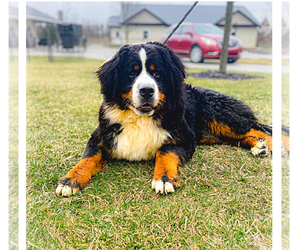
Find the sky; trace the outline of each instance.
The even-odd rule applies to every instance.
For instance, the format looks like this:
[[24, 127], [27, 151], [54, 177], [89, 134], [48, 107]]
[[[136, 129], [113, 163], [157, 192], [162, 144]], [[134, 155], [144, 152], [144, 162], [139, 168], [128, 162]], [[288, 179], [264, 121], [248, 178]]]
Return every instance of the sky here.
[[[81, 24], [96, 24], [103, 23], [105, 26], [110, 16], [115, 16], [119, 15], [120, 11], [120, 2], [114, 1], [96, 1], [90, 2], [86, 1], [84, 2], [78, 1], [74, 2], [70, 1], [65, 2], [49, 1], [35, 1], [33, 2], [27, 2], [28, 5], [55, 18], [58, 18], [58, 11], [61, 10], [64, 12], [64, 20], [70, 22], [75, 22]], [[245, 2], [237, 1], [233, 3], [236, 5], [243, 5], [255, 16], [257, 20], [261, 22], [264, 18], [268, 18], [271, 23], [272, 15], [272, 2]], [[153, 2], [141, 1], [148, 4], [150, 3], [161, 4], [179, 4], [192, 5], [193, 1], [151, 1]], [[289, 18], [288, 7], [285, 5], [283, 5], [283, 17], [288, 24]], [[200, 1], [197, 5], [206, 5], [221, 4], [225, 6], [226, 2], [216, 2], [212, 1], [208, 2], [204, 2]]]

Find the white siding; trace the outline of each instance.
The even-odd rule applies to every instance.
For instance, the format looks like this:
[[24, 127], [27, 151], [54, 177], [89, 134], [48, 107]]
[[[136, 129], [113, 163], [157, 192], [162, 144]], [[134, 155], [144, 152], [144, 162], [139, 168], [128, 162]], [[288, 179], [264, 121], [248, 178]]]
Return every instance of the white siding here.
[[160, 20], [152, 15], [148, 12], [146, 11], [142, 11], [142, 12], [135, 16], [129, 20], [128, 19], [128, 23], [137, 24], [135, 23], [144, 24], [160, 24], [161, 22]]
[[[160, 41], [161, 38], [165, 32], [166, 28], [165, 26], [142, 25], [141, 25], [131, 25], [126, 27], [122, 25], [122, 28], [111, 28], [110, 31], [111, 44], [116, 45], [118, 45], [126, 43], [126, 29], [128, 32], [128, 43], [135, 43], [151, 41]], [[143, 36], [145, 31], [149, 32], [148, 33], [148, 39], [144, 39]], [[119, 31], [120, 37], [120, 39], [116, 39], [116, 31]], [[118, 40], [121, 43], [117, 43]]]
[[[256, 27], [236, 27], [238, 28], [234, 28], [235, 34], [236, 36], [242, 40], [243, 46], [245, 48], [252, 48], [256, 47], [257, 39], [257, 31]], [[224, 30], [224, 27], [220, 27], [220, 29]]]

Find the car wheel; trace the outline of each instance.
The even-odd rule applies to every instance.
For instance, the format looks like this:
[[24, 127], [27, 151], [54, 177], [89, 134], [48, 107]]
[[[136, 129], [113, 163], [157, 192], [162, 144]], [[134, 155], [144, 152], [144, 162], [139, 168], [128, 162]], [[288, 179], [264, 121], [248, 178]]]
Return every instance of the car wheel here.
[[194, 45], [191, 50], [190, 55], [190, 60], [195, 63], [203, 62], [202, 51], [200, 47], [196, 45]]
[[235, 63], [238, 59], [239, 58], [228, 58], [228, 63]]

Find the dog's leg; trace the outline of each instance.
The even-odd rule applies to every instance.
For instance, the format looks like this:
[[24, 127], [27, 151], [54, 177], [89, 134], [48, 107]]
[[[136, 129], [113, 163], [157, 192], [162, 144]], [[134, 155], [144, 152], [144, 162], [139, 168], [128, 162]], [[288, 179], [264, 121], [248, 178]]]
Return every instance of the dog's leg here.
[[69, 196], [78, 192], [82, 190], [88, 183], [94, 175], [102, 169], [106, 162], [102, 158], [102, 153], [98, 152], [96, 155], [85, 158], [79, 161], [77, 165], [63, 177], [59, 179], [55, 194], [65, 196]]
[[88, 183], [95, 174], [100, 171], [107, 162], [104, 156], [104, 151], [100, 148], [98, 146], [100, 142], [99, 126], [93, 133], [87, 144], [86, 150], [82, 158], [75, 167], [71, 170], [63, 177], [59, 179], [58, 184], [56, 190], [56, 195], [69, 196], [78, 192], [82, 190]]
[[252, 154], [255, 155], [266, 155], [272, 152], [272, 136], [269, 135], [263, 132], [253, 129], [250, 130], [250, 131], [246, 133], [240, 141], [240, 145], [246, 148], [250, 148]]
[[288, 146], [290, 146], [289, 137], [288, 135], [282, 134], [282, 152], [283, 154], [290, 151], [290, 147]]
[[[229, 127], [229, 126], [215, 120], [212, 121], [208, 123], [209, 133], [211, 133], [207, 136], [205, 136], [200, 140], [200, 144], [209, 144], [207, 143], [214, 144], [216, 143], [221, 144], [221, 143], [228, 144], [237, 144], [245, 148], [250, 149], [253, 155], [266, 155], [272, 152], [272, 138], [271, 133], [261, 131], [264, 130], [263, 125], [260, 124], [255, 126], [262, 129], [256, 128], [257, 129], [252, 128], [247, 132], [242, 134], [236, 133], [234, 128]], [[285, 151], [289, 151], [289, 136], [282, 133], [282, 148], [283, 154]], [[271, 130], [271, 127], [268, 128]]]
[[[268, 135], [263, 132], [252, 129], [247, 133], [246, 133], [244, 138], [240, 141], [241, 146], [243, 146], [247, 148], [250, 148], [252, 154], [255, 155], [264, 155], [268, 154], [273, 151], [272, 150], [272, 136]], [[283, 154], [287, 152], [289, 152], [289, 136], [287, 135], [282, 134], [282, 152]]]
[[178, 155], [176, 153], [172, 152], [167, 152], [167, 153], [160, 151], [158, 151], [156, 155], [156, 159], [154, 172], [154, 176], [152, 182], [152, 188], [156, 190], [154, 191], [159, 194], [166, 194], [174, 192], [176, 188], [180, 187], [180, 184], [178, 180], [178, 174], [177, 172], [180, 164], [180, 160]]

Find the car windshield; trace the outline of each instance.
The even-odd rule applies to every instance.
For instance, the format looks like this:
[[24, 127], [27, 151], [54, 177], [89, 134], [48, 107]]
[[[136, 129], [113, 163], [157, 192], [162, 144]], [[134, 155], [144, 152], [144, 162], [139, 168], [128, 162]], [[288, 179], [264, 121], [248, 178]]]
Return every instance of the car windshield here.
[[218, 28], [214, 26], [207, 26], [193, 25], [193, 28], [196, 34], [219, 34], [223, 35], [223, 31]]

